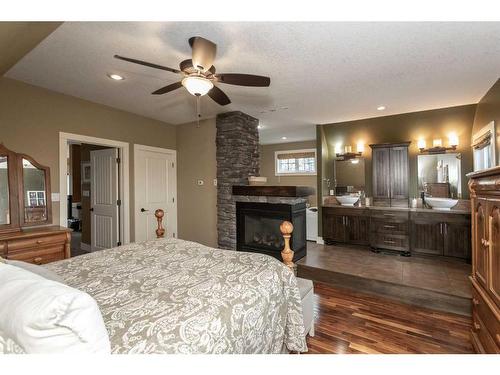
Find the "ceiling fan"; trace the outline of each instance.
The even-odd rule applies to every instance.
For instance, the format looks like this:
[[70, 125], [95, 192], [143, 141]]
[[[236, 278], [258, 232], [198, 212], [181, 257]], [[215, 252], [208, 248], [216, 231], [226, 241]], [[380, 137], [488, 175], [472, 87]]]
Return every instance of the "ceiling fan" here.
[[189, 38], [189, 43], [192, 49], [192, 58], [182, 61], [179, 65], [179, 69], [175, 69], [160, 65], [136, 59], [115, 55], [115, 58], [129, 62], [167, 71], [184, 76], [181, 81], [168, 85], [157, 90], [152, 93], [154, 95], [161, 95], [175, 90], [183, 86], [193, 95], [199, 97], [208, 94], [208, 96], [220, 105], [227, 105], [231, 102], [227, 95], [219, 88], [214, 83], [222, 83], [242, 86], [263, 87], [268, 87], [270, 84], [270, 77], [247, 74], [227, 73], [217, 73], [213, 64], [216, 54], [216, 44], [202, 37], [197, 36]]

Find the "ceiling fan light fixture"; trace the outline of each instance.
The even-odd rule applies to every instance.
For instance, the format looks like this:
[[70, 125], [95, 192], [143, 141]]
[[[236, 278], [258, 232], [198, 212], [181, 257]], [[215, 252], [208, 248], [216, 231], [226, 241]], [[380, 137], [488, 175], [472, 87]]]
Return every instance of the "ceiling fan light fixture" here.
[[213, 83], [209, 80], [203, 77], [197, 76], [188, 76], [182, 80], [182, 84], [187, 90], [191, 94], [195, 96], [201, 96], [205, 95], [214, 87]]

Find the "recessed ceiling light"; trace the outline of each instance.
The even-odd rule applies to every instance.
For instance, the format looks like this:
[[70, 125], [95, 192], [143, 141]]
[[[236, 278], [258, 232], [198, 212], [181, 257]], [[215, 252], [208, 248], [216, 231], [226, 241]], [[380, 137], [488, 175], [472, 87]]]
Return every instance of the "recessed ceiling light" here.
[[262, 129], [263, 127], [264, 126], [259, 124], [257, 127], [258, 129]]
[[287, 138], [288, 137], [284, 136], [280, 138], [283, 140], [286, 140]]
[[124, 77], [120, 75], [116, 74], [108, 74], [108, 76], [109, 78], [117, 81], [124, 80]]
[[382, 111], [386, 109], [386, 107], [384, 106], [378, 106], [377, 109], [378, 111]]

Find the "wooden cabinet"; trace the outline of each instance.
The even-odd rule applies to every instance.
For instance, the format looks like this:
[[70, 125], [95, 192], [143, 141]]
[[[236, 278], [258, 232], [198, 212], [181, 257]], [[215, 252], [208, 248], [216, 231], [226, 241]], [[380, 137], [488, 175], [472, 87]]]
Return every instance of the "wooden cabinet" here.
[[18, 260], [36, 264], [43, 264], [71, 257], [70, 256], [70, 229], [54, 226], [47, 226], [49, 227], [32, 228], [0, 235], [0, 254], [7, 259]]
[[411, 212], [411, 249], [412, 253], [420, 254], [446, 256], [466, 259], [470, 259], [471, 250], [470, 219], [469, 215], [463, 214], [429, 213], [419, 212]]
[[471, 337], [475, 350], [482, 353], [500, 353], [500, 217], [500, 166], [480, 172], [476, 172], [469, 175], [470, 179], [469, 185], [473, 211], [472, 230], [473, 237], [472, 258], [472, 273], [471, 280], [473, 288], [472, 310], [473, 308]]
[[383, 206], [408, 207], [409, 193], [408, 185], [409, 173], [409, 165], [408, 148], [409, 142], [394, 144], [373, 144], [369, 146], [372, 148], [372, 192], [374, 205]]
[[356, 244], [361, 245], [365, 245], [369, 244], [369, 213], [367, 209], [353, 208], [340, 207], [323, 207], [323, 238], [327, 242]]
[[408, 211], [404, 211], [375, 210], [371, 211], [370, 232], [370, 246], [375, 249], [386, 249], [405, 252], [409, 252], [409, 220]]

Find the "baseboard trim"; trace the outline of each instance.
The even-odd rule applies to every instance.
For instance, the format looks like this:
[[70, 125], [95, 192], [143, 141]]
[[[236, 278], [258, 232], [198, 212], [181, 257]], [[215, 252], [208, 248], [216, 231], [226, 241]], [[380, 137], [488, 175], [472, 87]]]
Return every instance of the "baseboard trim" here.
[[320, 236], [318, 236], [316, 242], [318, 244], [323, 245], [325, 244], [323, 238]]

